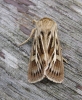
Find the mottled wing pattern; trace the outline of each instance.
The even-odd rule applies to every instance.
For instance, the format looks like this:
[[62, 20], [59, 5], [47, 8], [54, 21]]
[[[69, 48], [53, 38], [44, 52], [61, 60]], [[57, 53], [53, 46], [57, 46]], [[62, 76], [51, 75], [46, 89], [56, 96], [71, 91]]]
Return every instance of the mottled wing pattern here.
[[[63, 81], [64, 75], [64, 69], [63, 62], [62, 58], [61, 49], [60, 43], [57, 35], [57, 30], [55, 29], [54, 33], [52, 33], [50, 34], [51, 36], [48, 38], [50, 39], [48, 45], [49, 43], [48, 48], [48, 54], [50, 57], [48, 61], [48, 65], [46, 69], [46, 77], [50, 80], [57, 83], [61, 83]], [[53, 37], [52, 35], [53, 34]]]
[[44, 53], [42, 44], [42, 40], [40, 36], [39, 34], [38, 36], [37, 29], [34, 37], [34, 38], [32, 50], [30, 59], [29, 63], [28, 74], [28, 80], [30, 83], [34, 83], [40, 81], [44, 78], [44, 63], [42, 59], [42, 56], [44, 56]]

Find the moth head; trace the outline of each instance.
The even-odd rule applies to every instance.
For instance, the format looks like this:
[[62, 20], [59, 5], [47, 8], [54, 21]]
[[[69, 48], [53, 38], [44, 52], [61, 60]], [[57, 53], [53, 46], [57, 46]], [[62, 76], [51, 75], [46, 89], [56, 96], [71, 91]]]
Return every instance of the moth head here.
[[48, 18], [43, 18], [36, 23], [36, 27], [38, 31], [38, 33], [44, 35], [42, 34], [47, 35], [51, 35], [49, 34], [57, 29], [57, 26], [56, 21], [55, 23], [52, 19]]

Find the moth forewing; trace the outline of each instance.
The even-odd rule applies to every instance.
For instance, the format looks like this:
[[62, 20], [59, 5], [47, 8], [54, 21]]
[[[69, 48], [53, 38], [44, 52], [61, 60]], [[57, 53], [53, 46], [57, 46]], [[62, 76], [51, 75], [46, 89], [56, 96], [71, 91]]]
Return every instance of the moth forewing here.
[[28, 81], [31, 83], [35, 83], [43, 79], [44, 77], [44, 70], [42, 64], [41, 66], [41, 61], [39, 53], [40, 49], [39, 51], [40, 48], [38, 46], [38, 34], [36, 29], [35, 33], [33, 43], [31, 55], [29, 63], [28, 74]]
[[[51, 41], [52, 43], [50, 43], [49, 47], [50, 45], [50, 51], [53, 47], [54, 49], [51, 54], [51, 57], [49, 58], [53, 58], [47, 61], [49, 61], [48, 65], [49, 64], [47, 68], [46, 69], [46, 77], [50, 80], [57, 83], [61, 83], [63, 81], [64, 75], [64, 69], [62, 57], [60, 44], [59, 41], [57, 34], [57, 25], [55, 24], [54, 23], [55, 27], [53, 27], [54, 31], [53, 30], [54, 34], [53, 39], [53, 41]], [[54, 41], [54, 45], [51, 44], [53, 44]], [[52, 34], [53, 34], [52, 32], [51, 35]]]

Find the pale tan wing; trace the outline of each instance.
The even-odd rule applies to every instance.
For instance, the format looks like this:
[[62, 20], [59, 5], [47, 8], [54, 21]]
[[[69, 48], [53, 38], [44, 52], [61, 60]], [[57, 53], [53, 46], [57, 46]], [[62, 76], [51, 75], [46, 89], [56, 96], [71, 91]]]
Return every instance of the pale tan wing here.
[[46, 69], [46, 77], [50, 80], [57, 83], [61, 83], [63, 81], [64, 75], [64, 68], [62, 56], [60, 43], [57, 35], [57, 30], [55, 30], [54, 35], [55, 36], [51, 36], [49, 43], [48, 49], [48, 53], [50, 57], [49, 56], [48, 65]]
[[30, 83], [34, 83], [40, 81], [45, 77], [44, 74], [44, 63], [42, 66], [42, 60], [41, 56], [45, 55], [44, 54], [43, 52], [45, 52], [43, 50], [41, 38], [42, 37], [38, 36], [37, 31], [36, 32], [34, 38], [32, 50], [30, 59], [29, 63], [28, 74], [28, 80]]

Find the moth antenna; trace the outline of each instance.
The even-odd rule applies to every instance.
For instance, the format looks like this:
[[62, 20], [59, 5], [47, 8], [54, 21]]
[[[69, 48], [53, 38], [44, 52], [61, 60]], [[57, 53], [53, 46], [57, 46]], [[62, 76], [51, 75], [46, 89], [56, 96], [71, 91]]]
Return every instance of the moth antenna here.
[[36, 21], [35, 19], [31, 22], [34, 24], [35, 24], [39, 21]]
[[19, 46], [21, 46], [29, 41], [35, 32], [36, 28], [32, 29], [31, 33], [28, 39], [23, 42], [24, 43], [19, 44]]

